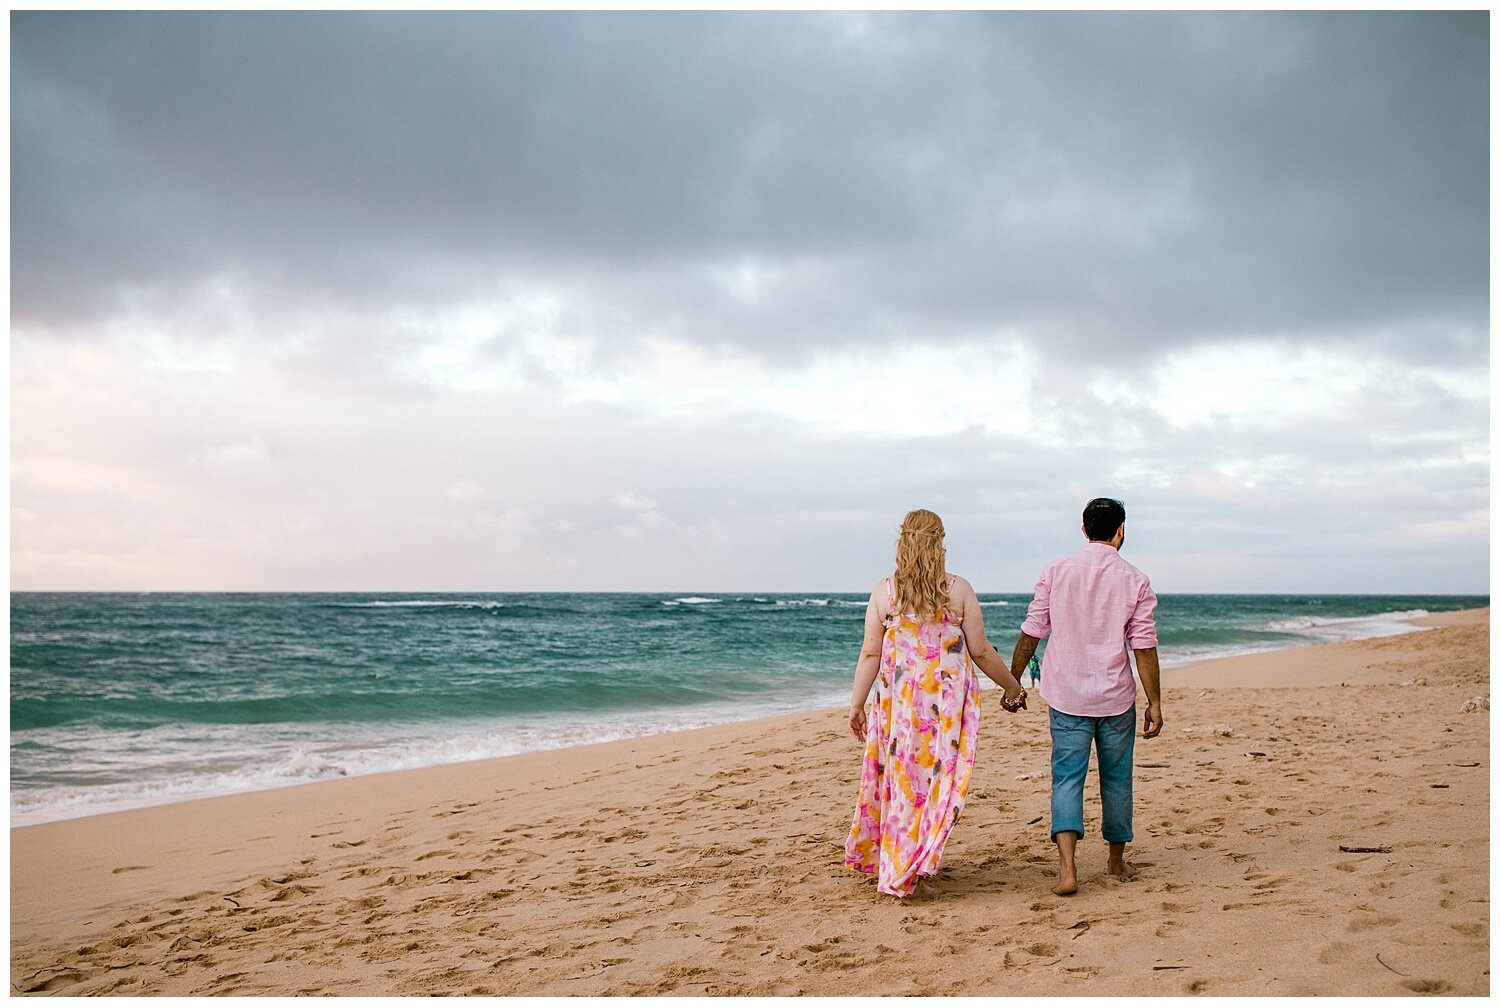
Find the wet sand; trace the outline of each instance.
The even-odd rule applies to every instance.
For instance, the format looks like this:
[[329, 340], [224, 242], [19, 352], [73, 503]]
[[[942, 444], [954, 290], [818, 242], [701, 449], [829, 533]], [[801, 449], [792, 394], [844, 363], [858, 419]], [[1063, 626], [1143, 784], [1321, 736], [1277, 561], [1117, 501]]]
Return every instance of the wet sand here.
[[1134, 883], [1107, 877], [1092, 772], [1077, 896], [1052, 896], [1054, 853], [1046, 834], [1048, 733], [1043, 709], [1008, 717], [988, 691], [970, 799], [932, 894], [902, 902], [876, 894], [873, 880], [842, 867], [842, 843], [852, 811], [860, 752], [836, 709], [629, 741], [204, 800], [15, 829], [11, 832], [12, 992], [72, 994], [637, 994], [1486, 995], [1489, 990], [1489, 711], [1461, 711], [1489, 691], [1488, 609], [1427, 618], [1430, 632], [1212, 661], [1164, 672], [1166, 730], [1136, 747]]

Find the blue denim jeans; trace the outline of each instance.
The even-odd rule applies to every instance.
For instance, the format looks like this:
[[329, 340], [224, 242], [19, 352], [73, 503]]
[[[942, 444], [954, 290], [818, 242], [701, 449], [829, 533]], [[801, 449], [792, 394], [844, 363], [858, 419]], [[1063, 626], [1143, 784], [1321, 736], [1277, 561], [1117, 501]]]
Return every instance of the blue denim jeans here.
[[1059, 832], [1072, 831], [1084, 837], [1083, 794], [1091, 746], [1097, 749], [1102, 806], [1102, 835], [1108, 843], [1132, 842], [1133, 763], [1136, 711], [1133, 705], [1130, 710], [1112, 717], [1078, 717], [1049, 708], [1049, 724], [1052, 742], [1051, 838], [1054, 842]]

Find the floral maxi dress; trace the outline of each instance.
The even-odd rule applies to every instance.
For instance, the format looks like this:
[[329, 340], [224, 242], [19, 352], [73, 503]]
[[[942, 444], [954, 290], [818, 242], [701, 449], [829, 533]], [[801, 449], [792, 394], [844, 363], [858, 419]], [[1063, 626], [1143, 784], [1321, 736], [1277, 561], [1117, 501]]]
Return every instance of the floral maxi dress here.
[[[936, 622], [920, 622], [909, 614], [888, 614], [870, 713], [857, 806], [845, 850], [846, 867], [877, 876], [877, 891], [905, 898], [913, 893], [919, 878], [937, 874], [946, 840], [961, 813], [975, 758], [979, 723], [980, 689], [961, 628], [945, 607]], [[888, 596], [894, 596], [889, 578], [886, 583]]]

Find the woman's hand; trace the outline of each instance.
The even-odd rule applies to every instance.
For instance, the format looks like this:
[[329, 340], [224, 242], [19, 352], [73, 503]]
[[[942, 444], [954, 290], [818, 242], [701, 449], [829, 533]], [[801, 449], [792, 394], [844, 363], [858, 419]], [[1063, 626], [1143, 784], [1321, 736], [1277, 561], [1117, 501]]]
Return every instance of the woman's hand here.
[[866, 741], [866, 716], [864, 707], [851, 707], [849, 721], [849, 726], [854, 737], [861, 742]]
[[1019, 686], [1013, 692], [1007, 688], [1001, 702], [1002, 707], [1012, 714], [1026, 708], [1027, 691]]

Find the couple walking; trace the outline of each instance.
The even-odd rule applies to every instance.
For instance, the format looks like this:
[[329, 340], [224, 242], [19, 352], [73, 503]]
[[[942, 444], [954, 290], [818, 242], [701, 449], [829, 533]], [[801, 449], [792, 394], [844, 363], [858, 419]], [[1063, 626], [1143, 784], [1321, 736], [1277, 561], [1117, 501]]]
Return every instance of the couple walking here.
[[[969, 581], [946, 572], [943, 524], [932, 511], [915, 510], [905, 515], [896, 549], [896, 569], [872, 590], [852, 693], [850, 729], [865, 746], [857, 809], [845, 849], [847, 867], [876, 875], [879, 892], [907, 898], [939, 870], [948, 834], [959, 819], [973, 767], [979, 723], [979, 687], [975, 666], [1004, 690], [1001, 707], [1013, 713], [1026, 708], [1027, 693], [986, 637], [980, 604]], [[1124, 540], [1125, 508], [1117, 501], [1100, 497], [1083, 510], [1084, 548], [1045, 567], [1013, 651], [1011, 668], [1025, 669], [1041, 639], [1052, 638], [1043, 658], [1041, 692], [1047, 703], [1052, 746], [1051, 837], [1059, 851], [1058, 895], [1076, 893], [1075, 846], [1083, 834], [1083, 791], [1091, 748], [1097, 749], [1102, 803], [1102, 835], [1109, 845], [1109, 873], [1129, 880], [1136, 870], [1124, 860], [1125, 845], [1132, 840], [1132, 767], [1137, 691], [1125, 650], [1132, 649], [1147, 700], [1142, 737], [1156, 737], [1163, 727], [1154, 623], [1155, 596], [1145, 575], [1118, 555]]]

